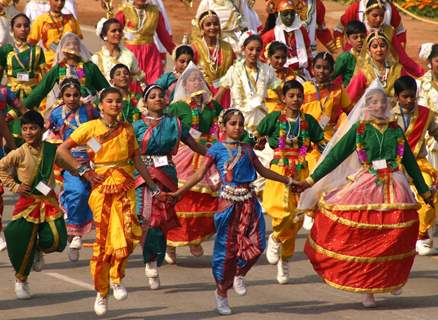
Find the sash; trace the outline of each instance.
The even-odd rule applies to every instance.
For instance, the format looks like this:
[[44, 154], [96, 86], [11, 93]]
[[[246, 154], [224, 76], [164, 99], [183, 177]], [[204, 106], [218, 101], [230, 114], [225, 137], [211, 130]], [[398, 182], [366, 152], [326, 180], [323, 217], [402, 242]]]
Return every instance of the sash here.
[[289, 45], [286, 41], [284, 32], [292, 32], [294, 33], [296, 52], [296, 56], [290, 57], [289, 58], [289, 54], [286, 62], [285, 67], [289, 67], [291, 65], [298, 63], [300, 68], [304, 68], [308, 67], [307, 64], [308, 59], [306, 47], [303, 36], [300, 26], [292, 31], [286, 31], [282, 25], [275, 25], [274, 30], [275, 40], [282, 42], [288, 46], [288, 52], [291, 54]]
[[405, 133], [408, 143], [415, 157], [417, 156], [423, 144], [425, 137], [426, 131], [432, 118], [433, 114], [428, 108], [422, 106], [418, 106], [415, 110], [412, 118], [408, 128]]
[[32, 184], [32, 188], [31, 192], [32, 194], [41, 196], [42, 195], [36, 188], [36, 187], [40, 181], [47, 183], [53, 171], [53, 167], [55, 160], [57, 145], [44, 141], [42, 147], [41, 155], [42, 154], [41, 160], [36, 174], [36, 175]]

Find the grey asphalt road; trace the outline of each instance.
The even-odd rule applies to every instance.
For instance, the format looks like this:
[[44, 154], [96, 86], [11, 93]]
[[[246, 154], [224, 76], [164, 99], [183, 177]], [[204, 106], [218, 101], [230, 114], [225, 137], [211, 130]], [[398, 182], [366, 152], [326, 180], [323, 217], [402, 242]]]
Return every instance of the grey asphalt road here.
[[[242, 298], [230, 291], [230, 304], [234, 313], [225, 319], [301, 319], [408, 320], [438, 320], [438, 259], [431, 257], [417, 257], [411, 274], [411, 278], [401, 296], [377, 295], [378, 308], [371, 310], [364, 310], [360, 303], [360, 295], [342, 292], [325, 285], [315, 273], [303, 252], [305, 232], [301, 232], [297, 241], [297, 251], [290, 265], [291, 279], [289, 285], [278, 285], [275, 280], [276, 267], [269, 265], [264, 255], [247, 276], [248, 294]], [[111, 298], [109, 302], [109, 310], [105, 319], [133, 320], [138, 319], [224, 319], [215, 313], [213, 300], [214, 284], [210, 266], [212, 247], [212, 240], [204, 243], [205, 255], [199, 258], [193, 258], [185, 248], [178, 250], [178, 265], [164, 265], [160, 270], [162, 289], [155, 291], [148, 290], [140, 251], [138, 247], [129, 260], [126, 277], [124, 281], [129, 293], [128, 300], [118, 302]], [[89, 268], [90, 248], [84, 248], [81, 253], [80, 262], [72, 263], [68, 261], [66, 252], [46, 255], [46, 268], [40, 273], [32, 273], [29, 279], [32, 292], [34, 296], [32, 300], [22, 301], [16, 300], [14, 292], [14, 273], [5, 251], [0, 254], [0, 319], [57, 320], [77, 320], [96, 319], [93, 309], [95, 295], [91, 282]], [[11, 193], [6, 193], [4, 222], [9, 221], [15, 199]], [[92, 31], [86, 31], [86, 46], [95, 51], [100, 45], [93, 36]], [[86, 237], [88, 242], [92, 242], [93, 233]]]

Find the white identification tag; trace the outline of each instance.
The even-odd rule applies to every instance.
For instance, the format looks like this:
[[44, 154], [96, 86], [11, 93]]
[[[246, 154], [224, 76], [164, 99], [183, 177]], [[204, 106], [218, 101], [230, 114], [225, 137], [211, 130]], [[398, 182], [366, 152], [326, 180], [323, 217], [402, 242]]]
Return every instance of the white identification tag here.
[[248, 104], [251, 109], [255, 109], [262, 106], [263, 102], [260, 96], [254, 95], [256, 96], [253, 96], [249, 99]]
[[322, 115], [319, 121], [319, 124], [322, 129], [324, 129], [326, 127], [330, 120], [330, 119], [331, 118], [326, 115]]
[[372, 161], [373, 167], [375, 170], [386, 169], [387, 167], [387, 163], [385, 159], [380, 159], [382, 160], [376, 160]]
[[168, 160], [167, 156], [153, 156], [154, 167], [158, 167], [167, 166], [168, 164]]
[[51, 188], [45, 183], [42, 181], [40, 181], [36, 186], [35, 188], [41, 193], [45, 196], [46, 196], [51, 192]]
[[100, 150], [102, 146], [101, 145], [95, 138], [91, 138], [87, 143], [88, 146], [92, 149], [94, 153], [96, 153]]
[[17, 75], [17, 80], [21, 82], [28, 82], [30, 79], [29, 73], [27, 72], [18, 72]]
[[304, 218], [303, 224], [303, 228], [306, 230], [311, 230], [313, 226], [314, 222], [314, 218], [311, 217], [307, 215], [305, 215]]
[[58, 46], [59, 45], [55, 43], [51, 43], [49, 47], [51, 50], [56, 51], [57, 51]]
[[202, 134], [203, 133], [198, 130], [193, 128], [191, 128], [189, 132], [190, 134], [195, 140], [201, 137]]
[[220, 183], [220, 176], [218, 172], [217, 172], [211, 176], [210, 179], [213, 184], [216, 185], [219, 183]]

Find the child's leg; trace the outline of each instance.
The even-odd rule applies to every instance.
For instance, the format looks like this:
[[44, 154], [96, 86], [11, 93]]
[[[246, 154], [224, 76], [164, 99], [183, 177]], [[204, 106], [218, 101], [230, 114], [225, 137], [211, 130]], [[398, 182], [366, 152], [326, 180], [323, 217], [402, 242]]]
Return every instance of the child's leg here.
[[295, 223], [294, 220], [295, 215], [290, 213], [286, 216], [281, 218], [273, 218], [272, 221], [273, 232], [273, 236], [277, 241], [281, 243], [281, 259], [286, 260], [293, 256], [295, 249], [295, 244], [296, 236], [298, 232], [302, 225], [302, 222], [298, 223]]
[[153, 261], [157, 261], [158, 266], [160, 266], [164, 259], [166, 251], [166, 244], [167, 240], [165, 235], [160, 228], [149, 228], [146, 235], [143, 246], [143, 255], [144, 263], [148, 263]]
[[27, 221], [23, 218], [9, 222], [4, 231], [7, 244], [8, 255], [16, 273], [16, 278], [21, 281], [26, 281], [32, 266], [35, 253], [39, 225]]
[[103, 297], [107, 297], [109, 290], [109, 279], [110, 267], [111, 267], [109, 262], [103, 259], [105, 248], [100, 246], [99, 244], [95, 243], [93, 247], [93, 255], [91, 259], [90, 264], [91, 274], [94, 282], [95, 290]]
[[39, 233], [38, 248], [47, 253], [56, 252], [54, 251], [62, 252], [66, 246], [67, 240], [67, 233], [63, 216], [53, 221], [48, 221], [40, 225], [38, 235]]

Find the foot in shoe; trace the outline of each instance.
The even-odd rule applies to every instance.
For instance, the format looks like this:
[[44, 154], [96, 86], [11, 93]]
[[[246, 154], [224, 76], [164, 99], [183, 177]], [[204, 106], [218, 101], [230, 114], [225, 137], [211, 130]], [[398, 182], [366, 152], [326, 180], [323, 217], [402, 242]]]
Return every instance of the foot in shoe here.
[[281, 243], [277, 241], [277, 240], [273, 238], [273, 234], [271, 233], [268, 239], [268, 243], [267, 247], [266, 254], [267, 259], [270, 264], [277, 264], [280, 258], [279, 254], [281, 246]]
[[228, 298], [226, 297], [220, 296], [215, 290], [215, 299], [217, 312], [221, 315], [230, 315], [232, 312], [228, 302]]
[[96, 299], [94, 305], [94, 310], [97, 316], [101, 316], [106, 314], [107, 311], [108, 299], [107, 297], [103, 297], [100, 293], [97, 293]]
[[242, 296], [246, 295], [247, 291], [247, 290], [243, 276], [235, 276], [234, 279], [233, 284], [233, 288], [236, 293], [241, 296]]
[[392, 295], [397, 296], [401, 295], [402, 293], [402, 288], [398, 288], [400, 289], [397, 289], [391, 292]]
[[123, 285], [119, 284], [112, 284], [111, 286], [113, 290], [113, 295], [115, 299], [119, 301], [124, 300], [127, 298], [128, 294], [126, 289]]
[[279, 284], [287, 284], [289, 280], [289, 262], [286, 258], [285, 260], [281, 259], [280, 259], [277, 264], [277, 280]]
[[148, 278], [148, 283], [151, 290], [156, 290], [160, 288], [160, 279], [157, 275], [157, 277], [154, 277]]
[[16, 281], [15, 284], [15, 292], [17, 299], [23, 300], [30, 299], [32, 296], [30, 291], [28, 282]]
[[166, 254], [165, 255], [165, 259], [166, 263], [171, 264], [175, 264], [176, 262], [176, 248], [171, 246], [167, 246]]
[[151, 278], [158, 277], [158, 270], [157, 261], [150, 261], [152, 262], [147, 262], [145, 265], [145, 273], [146, 277]]
[[40, 250], [36, 250], [34, 257], [33, 265], [32, 267], [35, 272], [39, 272], [42, 271], [43, 268], [45, 263], [44, 260], [43, 252]]
[[434, 255], [438, 253], [438, 249], [437, 251], [434, 247], [433, 249], [433, 243], [432, 239], [428, 238], [430, 239], [417, 240], [416, 245], [416, 250], [419, 255], [423, 256]]
[[82, 246], [82, 240], [80, 236], [74, 236], [72, 240], [69, 245], [69, 248], [74, 249], [80, 249]]
[[364, 296], [362, 302], [363, 306], [366, 308], [372, 308], [376, 307], [376, 304], [375, 299], [373, 294], [364, 294]]
[[203, 247], [199, 244], [200, 245], [196, 245], [190, 246], [190, 251], [193, 256], [198, 257], [202, 256], [204, 253]]
[[68, 257], [71, 262], [77, 262], [79, 259], [80, 253], [80, 249], [75, 249], [70, 247], [68, 248], [67, 249]]

